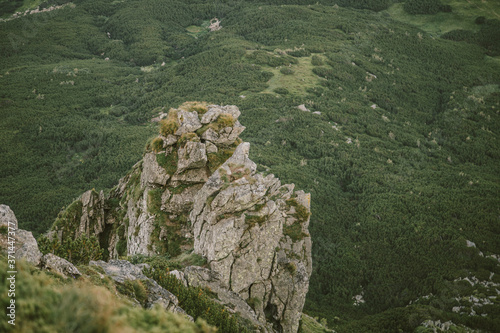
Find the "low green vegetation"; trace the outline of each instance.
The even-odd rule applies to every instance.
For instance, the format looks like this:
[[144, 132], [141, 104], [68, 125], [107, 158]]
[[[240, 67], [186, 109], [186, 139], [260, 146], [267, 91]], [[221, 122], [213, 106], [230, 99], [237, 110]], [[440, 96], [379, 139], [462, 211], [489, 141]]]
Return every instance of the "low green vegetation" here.
[[132, 299], [136, 300], [145, 308], [148, 297], [148, 292], [142, 281], [138, 280], [125, 280], [123, 284], [117, 284], [116, 287], [117, 291], [126, 296]]
[[[124, 300], [116, 297], [113, 284], [105, 285], [95, 285], [94, 281], [101, 283], [104, 279], [99, 278], [97, 273], [87, 266], [82, 266], [80, 270], [90, 273], [91, 277], [82, 277], [77, 280], [71, 279], [64, 279], [56, 275], [41, 271], [23, 261], [18, 261], [16, 279], [16, 317], [15, 326], [10, 324], [5, 320], [0, 321], [0, 330], [7, 333], [12, 332], [97, 332], [102, 333], [137, 332], [202, 333], [212, 333], [216, 330], [200, 319], [193, 323], [180, 315], [167, 312], [158, 306], [148, 310], [138, 307], [134, 307]], [[4, 291], [9, 289], [7, 258], [0, 256], [0, 286]], [[0, 295], [0, 304], [4, 309], [9, 306], [11, 297], [5, 292]], [[134, 295], [136, 296], [142, 292], [134, 289]]]
[[[498, 12], [498, 4], [490, 0], [486, 1], [480, 0], [439, 0], [441, 1], [432, 1], [438, 5], [433, 8], [438, 8], [437, 12], [430, 14], [421, 14], [415, 15], [406, 11], [405, 7], [410, 6], [414, 3], [418, 5], [418, 1], [414, 1], [398, 2], [390, 6], [387, 11], [393, 18], [416, 26], [434, 36], [439, 36], [450, 31], [459, 29], [477, 32], [481, 27], [477, 24], [476, 20], [479, 16], [488, 19], [500, 19], [500, 15]], [[445, 6], [452, 9], [445, 11], [440, 10]]]
[[82, 235], [75, 239], [67, 238], [61, 243], [57, 238], [51, 239], [45, 236], [40, 236], [37, 241], [40, 250], [43, 254], [52, 253], [75, 264], [87, 264], [92, 260], [94, 261], [103, 259], [103, 249], [101, 249], [98, 239], [93, 235], [89, 237]]
[[216, 326], [220, 332], [231, 333], [236, 333], [251, 332], [248, 328], [240, 324], [235, 316], [229, 313], [225, 307], [212, 299], [207, 291], [201, 288], [185, 287], [175, 276], [168, 273], [168, 271], [156, 269], [154, 270], [146, 270], [146, 275], [152, 278], [156, 281], [163, 287], [173, 293], [178, 298], [180, 307], [184, 309], [187, 313], [195, 319], [201, 318], [205, 320], [208, 324]]
[[166, 155], [161, 153], [156, 155], [156, 159], [159, 165], [163, 167], [169, 175], [173, 175], [177, 170], [178, 158], [178, 152], [177, 150], [173, 150], [172, 152]]

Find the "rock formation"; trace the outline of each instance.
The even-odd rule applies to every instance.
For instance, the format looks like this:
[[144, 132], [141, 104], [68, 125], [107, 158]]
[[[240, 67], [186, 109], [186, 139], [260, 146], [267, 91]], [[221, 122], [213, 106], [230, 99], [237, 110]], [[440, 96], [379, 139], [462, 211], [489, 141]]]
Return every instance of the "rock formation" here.
[[145, 276], [142, 271], [147, 264], [134, 265], [126, 260], [110, 260], [108, 263], [101, 261], [91, 261], [89, 266], [97, 266], [102, 268], [106, 274], [112, 278], [116, 283], [123, 284], [129, 281], [139, 280], [143, 284], [147, 291], [147, 298], [145, 306], [147, 308], [151, 308], [156, 304], [158, 304], [168, 311], [185, 315], [192, 320], [192, 317], [188, 316], [183, 309], [178, 306], [178, 300], [176, 296], [163, 288], [155, 281]]
[[77, 238], [82, 235], [97, 235], [108, 259], [139, 254], [145, 255], [168, 254], [173, 257], [188, 249], [206, 257], [209, 268], [189, 267], [182, 274], [189, 285], [210, 287], [225, 304], [239, 312], [263, 332], [296, 332], [308, 287], [311, 270], [311, 241], [308, 231], [310, 208], [310, 196], [301, 191], [294, 192], [294, 185], [284, 185], [273, 175], [264, 175], [256, 172], [257, 165], [248, 158], [250, 144], [242, 142], [238, 136], [245, 128], [239, 122], [240, 110], [235, 106], [220, 106], [197, 103], [187, 103], [160, 116], [160, 135], [149, 143], [144, 156], [107, 196], [102, 192], [88, 191], [61, 213], [54, 224], [51, 235], [62, 241], [66, 238]]
[[14, 256], [17, 260], [22, 258], [36, 266], [40, 264], [42, 257], [42, 253], [39, 251], [37, 243], [31, 232], [22, 229], [18, 229], [18, 222], [13, 211], [11, 210], [9, 206], [1, 204], [0, 207], [0, 227], [3, 230], [0, 234], [0, 248], [1, 248], [8, 252], [9, 248], [12, 248], [9, 243], [13, 239], [15, 239], [14, 248]]

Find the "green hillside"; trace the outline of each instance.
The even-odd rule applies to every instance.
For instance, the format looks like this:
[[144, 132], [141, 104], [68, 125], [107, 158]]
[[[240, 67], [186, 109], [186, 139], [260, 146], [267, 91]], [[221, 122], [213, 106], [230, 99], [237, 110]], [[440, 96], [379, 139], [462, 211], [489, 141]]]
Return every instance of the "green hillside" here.
[[[90, 188], [109, 190], [141, 157], [147, 140], [158, 130], [150, 120], [160, 112], [192, 100], [238, 105], [242, 113], [240, 121], [247, 128], [241, 137], [252, 144], [251, 157], [264, 170], [275, 174], [285, 183], [292, 182], [312, 195], [313, 274], [304, 312], [321, 319], [338, 332], [425, 332], [440, 322], [453, 321], [457, 331], [470, 329], [498, 332], [500, 325], [500, 265], [500, 112], [500, 5], [493, 1], [441, 0], [439, 6], [450, 5], [452, 12], [440, 10], [433, 14], [408, 14], [403, 3], [381, 0], [332, 1], [152, 0], [76, 0], [70, 3], [60, 0], [43, 1], [40, 8], [62, 7], [13, 19], [16, 8], [34, 8], [37, 2], [0, 1], [0, 188], [0, 202], [12, 207], [22, 227], [40, 235], [48, 229], [62, 207]], [[220, 18], [222, 30], [210, 32], [205, 28], [212, 17]], [[302, 103], [310, 112], [298, 110]]]

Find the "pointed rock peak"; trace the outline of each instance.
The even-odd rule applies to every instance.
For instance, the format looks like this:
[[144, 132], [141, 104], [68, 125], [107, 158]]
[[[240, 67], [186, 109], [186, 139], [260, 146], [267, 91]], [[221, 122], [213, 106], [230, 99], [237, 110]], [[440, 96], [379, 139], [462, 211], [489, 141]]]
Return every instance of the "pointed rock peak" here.
[[64, 212], [54, 225], [54, 234], [61, 238], [92, 234], [98, 237], [107, 259], [114, 259], [120, 256], [165, 254], [174, 257], [189, 249], [206, 259], [208, 268], [184, 270], [187, 283], [211, 288], [223, 302], [235, 309], [265, 332], [296, 332], [305, 298], [312, 269], [311, 260], [311, 240], [308, 230], [310, 211], [310, 196], [302, 191], [294, 192], [294, 184], [283, 184], [273, 175], [264, 175], [257, 172], [257, 165], [249, 157], [250, 143], [242, 142], [238, 135], [246, 128], [237, 121], [241, 113], [237, 106], [210, 105], [204, 102], [189, 102], [160, 115], [159, 135], [148, 143], [144, 156], [108, 195], [87, 192]]

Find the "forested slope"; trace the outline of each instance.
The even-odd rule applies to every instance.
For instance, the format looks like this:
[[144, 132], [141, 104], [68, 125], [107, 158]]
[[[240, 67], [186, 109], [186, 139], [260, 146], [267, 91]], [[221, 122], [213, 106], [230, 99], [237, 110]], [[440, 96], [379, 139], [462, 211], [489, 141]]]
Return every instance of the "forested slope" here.
[[[404, 22], [395, 7], [383, 12], [390, 2], [358, 1], [355, 8], [334, 6], [334, 1], [220, 1], [80, 1], [43, 13], [35, 13], [12, 19], [6, 7], [0, 29], [0, 175], [0, 201], [13, 207], [22, 227], [42, 234], [50, 225], [60, 209], [88, 188], [110, 189], [141, 157], [146, 139], [156, 133], [156, 125], [149, 121], [164, 108], [176, 107], [187, 100], [201, 100], [216, 104], [237, 104], [242, 112], [241, 121], [247, 128], [241, 137], [252, 143], [251, 158], [268, 171], [312, 194], [313, 273], [305, 312], [325, 319], [340, 332], [413, 330], [429, 319], [453, 322], [493, 332], [500, 326], [498, 299], [500, 239], [499, 143], [500, 69], [497, 21], [491, 11], [475, 24], [476, 17], [470, 17], [465, 30], [443, 31], [443, 36]], [[209, 33], [206, 28], [213, 17], [221, 19], [222, 30]], [[45, 8], [65, 2], [42, 3]], [[453, 6], [461, 1], [442, 1]], [[310, 112], [297, 109], [302, 103]]]

